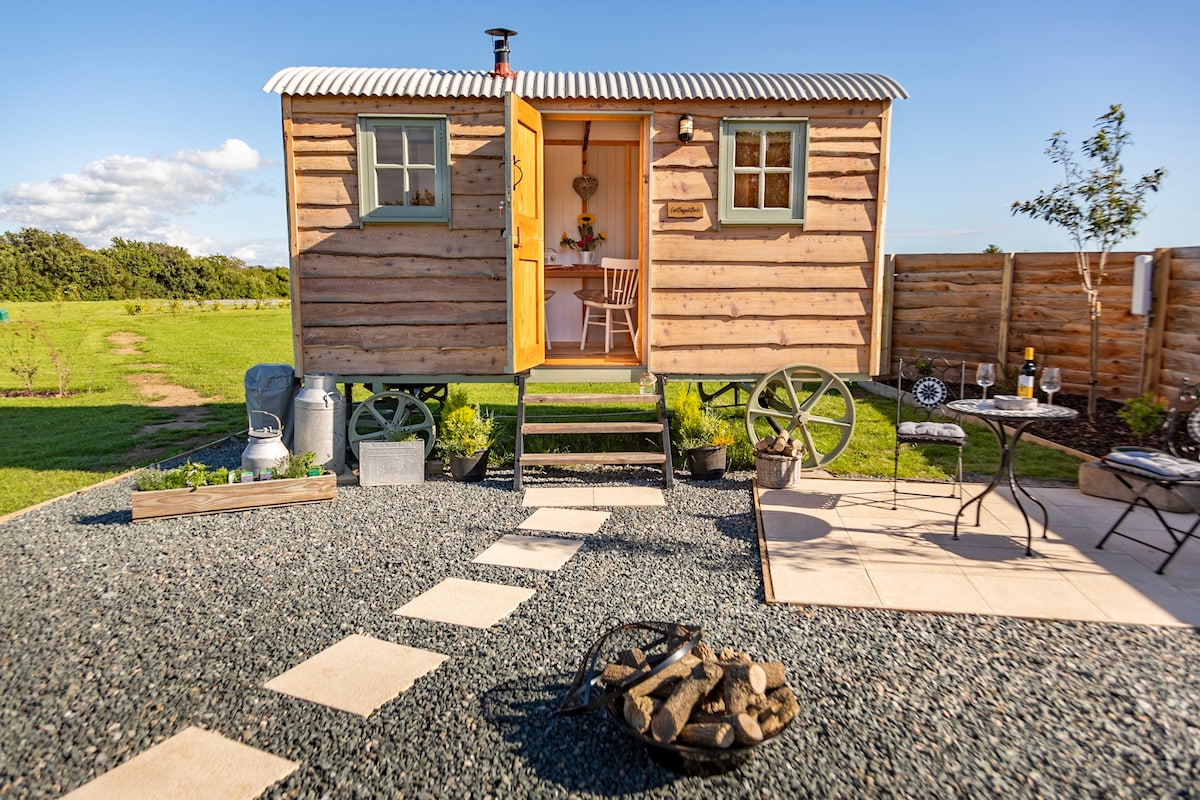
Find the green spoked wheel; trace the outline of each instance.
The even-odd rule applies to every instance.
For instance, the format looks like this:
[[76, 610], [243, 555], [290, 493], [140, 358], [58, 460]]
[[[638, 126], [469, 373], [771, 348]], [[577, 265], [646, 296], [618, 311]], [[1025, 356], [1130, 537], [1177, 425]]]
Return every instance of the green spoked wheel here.
[[372, 395], [357, 405], [349, 420], [348, 429], [348, 439], [355, 457], [359, 457], [359, 443], [363, 441], [395, 441], [407, 434], [411, 434], [423, 439], [425, 456], [428, 457], [436, 442], [436, 431], [434, 417], [425, 403], [413, 396], [404, 392], [389, 390]]
[[747, 433], [752, 444], [765, 437], [775, 436], [785, 431], [805, 446], [802, 469], [818, 469], [829, 463], [845, 449], [853, 433], [855, 418], [855, 406], [848, 387], [837, 375], [821, 367], [807, 364], [794, 364], [767, 374], [757, 382], [750, 392], [745, 420]]

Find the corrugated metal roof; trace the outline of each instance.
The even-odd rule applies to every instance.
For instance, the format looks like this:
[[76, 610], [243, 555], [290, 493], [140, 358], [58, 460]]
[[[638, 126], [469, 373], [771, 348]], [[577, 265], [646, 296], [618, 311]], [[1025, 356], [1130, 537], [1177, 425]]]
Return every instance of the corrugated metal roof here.
[[910, 96], [900, 84], [886, 76], [868, 73], [806, 73], [784, 74], [758, 73], [518, 72], [515, 77], [497, 78], [489, 72], [388, 68], [289, 67], [278, 71], [262, 88], [283, 95], [328, 95], [382, 97], [502, 97], [510, 91], [526, 99], [691, 100], [868, 100], [901, 99]]

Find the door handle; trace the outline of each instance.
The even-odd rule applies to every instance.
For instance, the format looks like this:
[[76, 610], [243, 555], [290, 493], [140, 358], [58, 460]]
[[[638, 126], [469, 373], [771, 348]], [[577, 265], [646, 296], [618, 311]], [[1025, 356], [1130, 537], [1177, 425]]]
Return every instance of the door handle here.
[[517, 225], [515, 228], [515, 234], [513, 240], [513, 249], [520, 249], [521, 245], [521, 226]]

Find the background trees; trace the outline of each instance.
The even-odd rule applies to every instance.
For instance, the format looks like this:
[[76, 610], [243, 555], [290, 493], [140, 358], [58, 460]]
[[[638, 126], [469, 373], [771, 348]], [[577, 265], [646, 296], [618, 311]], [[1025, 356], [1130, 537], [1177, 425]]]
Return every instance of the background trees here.
[[262, 299], [288, 297], [289, 279], [287, 269], [248, 266], [239, 259], [222, 255], [193, 257], [185, 249], [165, 244], [129, 241], [114, 237], [109, 247], [94, 251], [64, 233], [50, 233], [34, 228], [0, 234], [0, 299], [20, 301], [49, 301], [59, 299], [67, 289], [80, 300], [163, 299]]

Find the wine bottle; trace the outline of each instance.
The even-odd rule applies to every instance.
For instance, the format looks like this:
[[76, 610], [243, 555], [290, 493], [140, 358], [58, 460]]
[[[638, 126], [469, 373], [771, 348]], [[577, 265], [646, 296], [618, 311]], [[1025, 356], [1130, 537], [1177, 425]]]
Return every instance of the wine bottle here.
[[1034, 361], [1034, 349], [1031, 347], [1026, 347], [1024, 353], [1025, 361], [1020, 371], [1018, 379], [1017, 396], [1025, 398], [1032, 398], [1034, 395], [1034, 389], [1036, 373], [1036, 367]]

